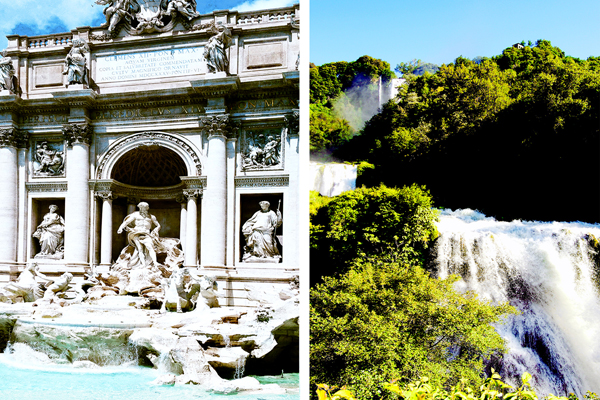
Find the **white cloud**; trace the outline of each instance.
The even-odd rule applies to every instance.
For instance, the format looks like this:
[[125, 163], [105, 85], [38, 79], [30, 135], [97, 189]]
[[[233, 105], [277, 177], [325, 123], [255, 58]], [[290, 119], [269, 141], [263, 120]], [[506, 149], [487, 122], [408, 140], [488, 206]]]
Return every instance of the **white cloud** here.
[[233, 9], [241, 12], [258, 10], [276, 8], [285, 7], [290, 6], [294, 4], [299, 3], [299, 0], [251, 0], [243, 3], [238, 6], [234, 7]]
[[4, 37], [12, 32], [16, 25], [21, 24], [28, 25], [42, 32], [52, 24], [60, 21], [69, 29], [92, 24], [93, 20], [102, 14], [103, 6], [96, 5], [93, 0], [0, 0], [0, 10], [2, 10], [2, 17], [0, 20], [0, 48], [4, 48], [6, 44], [6, 40]]

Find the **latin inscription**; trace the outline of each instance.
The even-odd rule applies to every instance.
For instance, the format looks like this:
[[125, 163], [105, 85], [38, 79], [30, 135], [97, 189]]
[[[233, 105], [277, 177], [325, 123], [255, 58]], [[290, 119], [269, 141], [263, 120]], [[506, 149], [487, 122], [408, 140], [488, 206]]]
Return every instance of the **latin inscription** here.
[[286, 98], [279, 98], [277, 99], [259, 99], [255, 100], [241, 101], [235, 104], [234, 109], [236, 111], [255, 109], [271, 108], [282, 107], [298, 107], [298, 100]]
[[68, 122], [68, 115], [32, 115], [30, 116], [23, 116], [21, 122], [23, 124], [47, 124], [56, 123], [63, 124]]
[[143, 118], [157, 116], [180, 115], [201, 113], [204, 111], [202, 107], [195, 105], [186, 105], [188, 106], [164, 107], [159, 108], [137, 109], [105, 110], [107, 111], [98, 110], [93, 113], [93, 118], [96, 120], [119, 119], [126, 119]]
[[202, 74], [207, 73], [207, 67], [203, 54], [204, 46], [196, 47], [156, 51], [133, 53], [97, 57], [96, 66], [96, 82], [108, 82], [130, 80], [140, 80], [194, 74]]

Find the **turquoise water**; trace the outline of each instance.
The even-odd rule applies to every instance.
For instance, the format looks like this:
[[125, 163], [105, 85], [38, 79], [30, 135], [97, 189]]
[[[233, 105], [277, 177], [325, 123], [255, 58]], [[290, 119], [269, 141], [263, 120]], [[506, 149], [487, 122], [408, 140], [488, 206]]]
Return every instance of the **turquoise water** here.
[[282, 377], [255, 377], [263, 384], [275, 383], [288, 390], [287, 394], [265, 394], [261, 393], [226, 395], [209, 393], [194, 385], [176, 386], [156, 386], [149, 384], [161, 374], [157, 370], [135, 366], [123, 367], [77, 368], [67, 365], [29, 363], [22, 365], [6, 354], [0, 354], [0, 399], [5, 400], [68, 400], [109, 400], [148, 400], [152, 399], [169, 400], [191, 399], [232, 400], [298, 400], [298, 374], [286, 374]]

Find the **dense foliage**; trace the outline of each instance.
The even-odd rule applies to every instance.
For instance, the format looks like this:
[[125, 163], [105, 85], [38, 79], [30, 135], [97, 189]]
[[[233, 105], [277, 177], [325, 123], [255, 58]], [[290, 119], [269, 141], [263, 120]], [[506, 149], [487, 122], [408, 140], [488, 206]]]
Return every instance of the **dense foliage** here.
[[[533, 44], [507, 48], [497, 57], [470, 60], [460, 57], [453, 63], [441, 66], [435, 74], [406, 75], [407, 83], [401, 87], [398, 100], [387, 104], [380, 113], [368, 121], [361, 133], [338, 150], [335, 156], [348, 161], [368, 161], [377, 167], [371, 185], [385, 184], [396, 187], [417, 182], [425, 185], [436, 195], [436, 203], [449, 208], [475, 208], [499, 218], [600, 221], [599, 155], [600, 141], [600, 62], [598, 56], [583, 60], [570, 57], [547, 41], [541, 40]], [[403, 72], [415, 67], [409, 63], [403, 66]]]
[[414, 185], [398, 189], [382, 186], [375, 188], [361, 188], [341, 194], [318, 208], [314, 205], [319, 197], [313, 194], [310, 226], [311, 232], [311, 279], [317, 280], [323, 275], [331, 275], [345, 271], [349, 263], [358, 257], [392, 252], [405, 261], [421, 259], [429, 241], [437, 236], [437, 230], [434, 223], [437, 218], [437, 212], [432, 207], [431, 195], [423, 188]]
[[[406, 384], [400, 384], [395, 380], [383, 384], [383, 393], [382, 398], [390, 399], [421, 400], [493, 400], [501, 397], [505, 400], [537, 400], [538, 396], [531, 386], [530, 381], [532, 377], [529, 373], [524, 373], [521, 378], [521, 385], [515, 388], [503, 382], [501, 377], [492, 369], [492, 375], [484, 381], [483, 385], [476, 387], [471, 386], [462, 381], [448, 390], [431, 383], [427, 376]], [[319, 400], [357, 400], [353, 392], [344, 387], [340, 389], [324, 384], [319, 384], [316, 391]], [[578, 400], [572, 393], [567, 397], [558, 397], [551, 394], [545, 397], [548, 400]], [[588, 391], [584, 398], [588, 400], [598, 400], [598, 394]]]
[[373, 107], [371, 100], [376, 97], [378, 93], [376, 84], [381, 80], [383, 84], [387, 84], [394, 75], [388, 63], [368, 56], [364, 56], [353, 62], [337, 62], [316, 66], [311, 63], [310, 74], [310, 132], [310, 148], [313, 153], [335, 151], [338, 147], [349, 140], [356, 130], [362, 128], [363, 121], [360, 117], [364, 109]]
[[490, 324], [498, 321], [503, 314], [514, 310], [506, 304], [496, 306], [480, 301], [474, 293], [459, 294], [452, 284], [459, 278], [453, 277], [444, 280], [431, 278], [420, 266], [398, 261], [390, 255], [355, 260], [348, 272], [339, 277], [327, 277], [311, 291], [310, 302], [311, 346], [311, 383], [316, 384], [325, 382], [336, 385], [346, 384], [362, 399], [380, 398], [380, 384], [400, 376], [404, 383], [423, 375], [432, 376], [435, 383], [444, 387], [455, 385], [461, 378], [474, 385], [481, 385], [484, 361], [503, 352], [503, 340]]

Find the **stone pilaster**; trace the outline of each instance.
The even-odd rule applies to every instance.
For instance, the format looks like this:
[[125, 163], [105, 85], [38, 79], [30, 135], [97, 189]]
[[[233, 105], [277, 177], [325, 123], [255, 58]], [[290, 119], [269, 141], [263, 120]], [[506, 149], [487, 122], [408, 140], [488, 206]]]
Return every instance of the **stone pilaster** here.
[[[201, 241], [202, 245], [201, 258], [201, 264], [205, 267], [224, 267], [226, 260], [226, 247], [227, 239], [226, 235], [227, 213], [227, 157], [226, 148], [227, 134], [230, 128], [229, 121], [229, 115], [225, 114], [207, 116], [203, 122], [204, 131], [208, 137], [208, 153], [206, 169], [207, 184], [202, 201], [202, 218]], [[188, 215], [192, 212], [188, 206]]]
[[90, 231], [89, 214], [90, 194], [88, 185], [89, 177], [89, 163], [90, 143], [92, 135], [92, 130], [89, 124], [72, 123], [63, 126], [63, 133], [68, 144], [67, 155], [66, 173], [68, 184], [69, 194], [66, 198], [65, 205], [65, 260], [70, 263], [87, 264]]
[[[184, 248], [185, 261], [184, 262], [186, 267], [196, 267], [198, 258], [197, 232], [198, 227], [197, 222], [197, 199], [202, 193], [202, 191], [197, 189], [187, 189], [183, 191], [183, 193], [187, 200], [187, 209], [186, 216], [187, 214], [185, 241], [186, 244]], [[211, 249], [205, 249], [206, 251]]]
[[180, 239], [182, 250], [183, 248], [185, 252], [186, 246], [187, 224], [187, 198], [184, 194], [176, 198], [176, 201], [181, 204], [180, 217]]
[[112, 206], [113, 194], [109, 191], [104, 191], [95, 193], [97, 198], [101, 199], [102, 203], [101, 232], [101, 236], [100, 265], [110, 265], [112, 261], [112, 233], [113, 229], [112, 216]]
[[227, 238], [226, 243], [226, 267], [233, 267], [235, 258], [235, 218], [232, 217], [235, 215], [235, 184], [236, 162], [236, 138], [229, 138], [226, 143], [227, 159], [227, 181], [226, 185], [227, 201], [227, 221], [226, 234]]
[[0, 204], [3, 204], [0, 208], [0, 241], [0, 262], [17, 262], [17, 255], [18, 203], [18, 174], [17, 133], [16, 128], [0, 128]]
[[20, 264], [26, 262], [27, 253], [26, 243], [28, 242], [27, 237], [27, 222], [28, 220], [27, 193], [25, 185], [27, 180], [27, 172], [28, 140], [29, 138], [27, 133], [20, 130], [17, 136], [18, 158], [18, 228], [17, 251], [17, 260]]
[[288, 265], [299, 267], [298, 262], [300, 259], [300, 250], [299, 246], [300, 240], [300, 221], [299, 212], [300, 206], [299, 201], [300, 195], [299, 191], [300, 181], [300, 163], [299, 140], [299, 112], [295, 111], [285, 117], [287, 132], [286, 167], [289, 173], [289, 187], [283, 214], [283, 219], [285, 222], [285, 232], [282, 245], [283, 253], [283, 262]]

